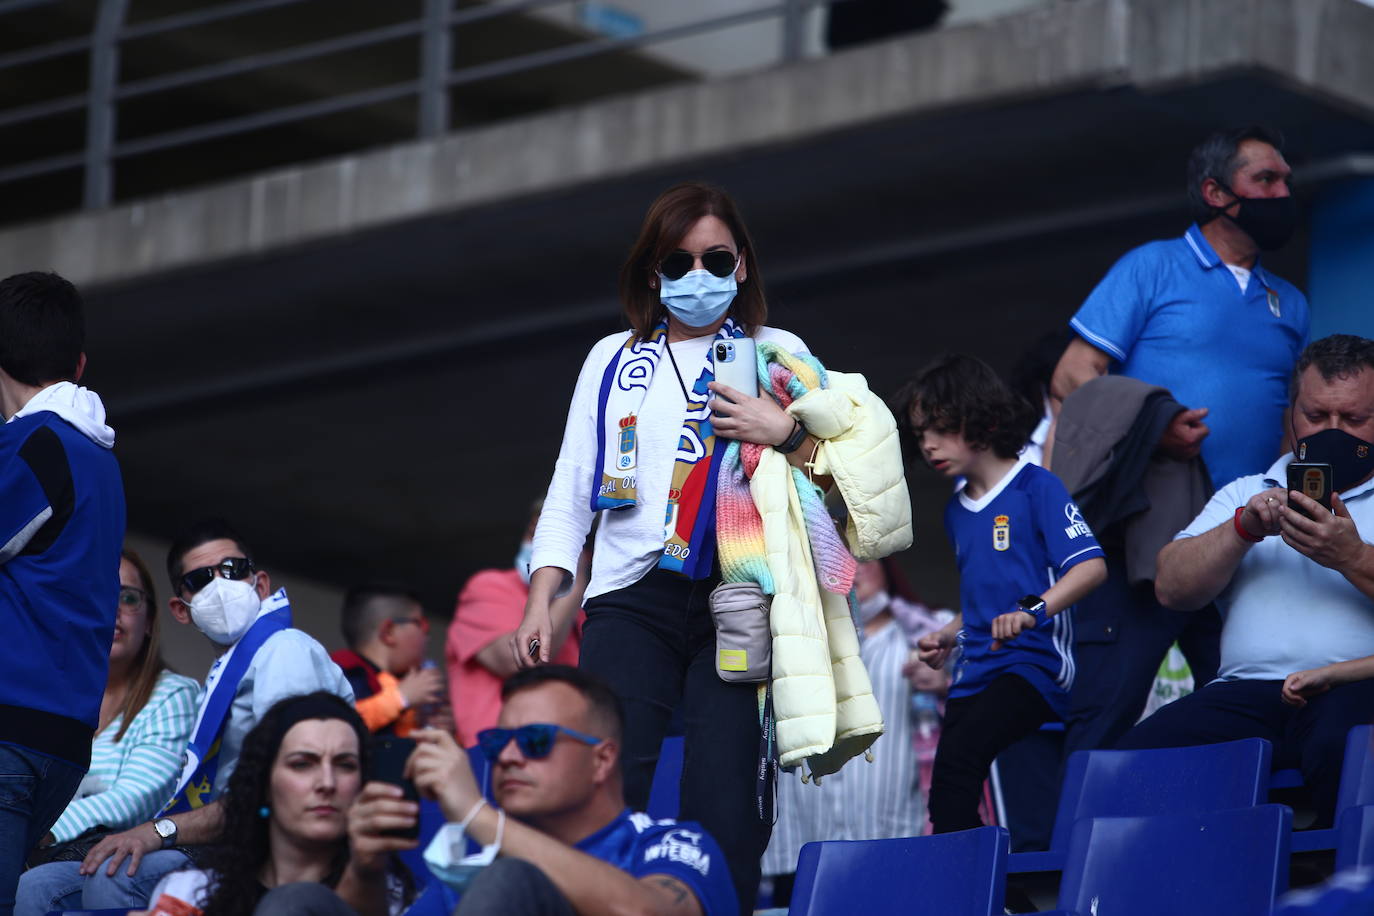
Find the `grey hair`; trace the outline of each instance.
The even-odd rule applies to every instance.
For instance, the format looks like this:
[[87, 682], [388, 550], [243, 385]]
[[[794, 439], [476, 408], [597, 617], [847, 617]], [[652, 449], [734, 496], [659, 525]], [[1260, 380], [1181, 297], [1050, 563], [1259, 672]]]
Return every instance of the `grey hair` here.
[[1216, 217], [1217, 213], [1206, 201], [1203, 195], [1202, 186], [1206, 179], [1211, 178], [1230, 186], [1235, 172], [1242, 164], [1239, 153], [1240, 145], [1247, 140], [1259, 140], [1282, 152], [1284, 140], [1280, 131], [1263, 125], [1255, 124], [1244, 127], [1217, 131], [1208, 136], [1192, 150], [1187, 166], [1187, 194], [1190, 216], [1200, 225]]

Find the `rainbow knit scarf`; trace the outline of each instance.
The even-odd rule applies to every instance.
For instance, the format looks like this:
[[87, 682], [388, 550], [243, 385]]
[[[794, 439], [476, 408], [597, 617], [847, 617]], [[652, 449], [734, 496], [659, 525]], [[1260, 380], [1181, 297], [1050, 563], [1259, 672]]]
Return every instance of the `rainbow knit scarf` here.
[[[767, 564], [762, 521], [748, 487], [765, 445], [731, 441], [724, 455], [717, 482], [716, 515], [718, 556], [723, 582], [756, 582], [766, 594], [774, 594], [774, 583]], [[818, 584], [832, 593], [847, 594], [851, 588], [858, 563], [844, 543], [824, 505], [821, 492], [800, 469], [790, 468], [802, 511]], [[820, 362], [810, 355], [793, 355], [774, 343], [762, 342], [756, 348], [761, 388], [784, 408], [811, 390], [829, 387], [826, 372]]]

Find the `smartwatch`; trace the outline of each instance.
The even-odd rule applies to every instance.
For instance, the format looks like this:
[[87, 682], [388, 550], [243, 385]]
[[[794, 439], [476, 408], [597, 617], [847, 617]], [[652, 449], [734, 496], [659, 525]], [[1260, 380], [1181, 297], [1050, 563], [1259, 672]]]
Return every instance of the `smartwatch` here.
[[1017, 601], [1017, 609], [1031, 615], [1034, 619], [1037, 627], [1047, 620], [1047, 605], [1040, 595], [1028, 594]]
[[161, 818], [153, 822], [153, 826], [155, 831], [161, 839], [161, 848], [166, 849], [176, 845], [177, 835], [178, 831], [176, 823], [171, 818]]

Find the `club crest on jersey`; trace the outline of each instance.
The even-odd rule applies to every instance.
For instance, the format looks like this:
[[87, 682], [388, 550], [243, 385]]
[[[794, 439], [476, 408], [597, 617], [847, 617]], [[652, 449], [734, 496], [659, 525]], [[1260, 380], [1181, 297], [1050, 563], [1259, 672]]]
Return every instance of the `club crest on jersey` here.
[[1065, 503], [1064, 511], [1069, 524], [1064, 530], [1067, 537], [1071, 540], [1081, 536], [1091, 536], [1092, 532], [1084, 520], [1078, 506], [1072, 502]]
[[993, 536], [993, 548], [998, 551], [1005, 551], [1009, 549], [1010, 543], [1010, 521], [1009, 516], [1004, 514], [994, 517]]

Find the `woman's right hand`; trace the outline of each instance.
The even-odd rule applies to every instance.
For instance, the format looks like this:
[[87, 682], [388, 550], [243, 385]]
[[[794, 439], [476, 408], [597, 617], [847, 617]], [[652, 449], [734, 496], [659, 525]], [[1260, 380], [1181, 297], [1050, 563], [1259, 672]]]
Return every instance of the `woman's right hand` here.
[[[552, 618], [553, 597], [563, 582], [566, 574], [563, 569], [553, 566], [543, 566], [532, 571], [522, 623], [510, 637], [510, 647], [517, 669], [548, 663], [556, 649], [553, 643], [555, 636]], [[534, 640], [538, 641], [537, 651], [532, 654], [531, 649]]]
[[[549, 663], [553, 630], [549, 608], [550, 602], [546, 599], [541, 599], [532, 592], [527, 601], [522, 622], [510, 639], [510, 646], [517, 668], [524, 668]], [[532, 642], [538, 640], [537, 652], [532, 654], [530, 650]]]

